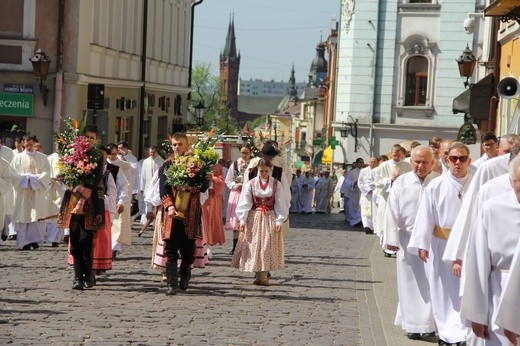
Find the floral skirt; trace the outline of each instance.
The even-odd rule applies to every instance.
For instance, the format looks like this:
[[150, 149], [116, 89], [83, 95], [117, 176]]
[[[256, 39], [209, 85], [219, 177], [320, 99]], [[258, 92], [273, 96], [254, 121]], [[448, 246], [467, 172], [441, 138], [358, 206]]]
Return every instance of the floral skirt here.
[[232, 267], [238, 268], [241, 271], [251, 272], [266, 271], [270, 271], [284, 268], [284, 248], [282, 232], [275, 232], [276, 225], [274, 211], [268, 211], [266, 212], [251, 210], [248, 215], [245, 232], [240, 232], [238, 243], [233, 256], [232, 263]]
[[236, 190], [232, 190], [230, 193], [227, 206], [226, 217], [226, 223], [224, 228], [230, 230], [238, 230], [240, 223], [236, 215], [236, 207], [238, 203], [241, 191], [240, 189]]

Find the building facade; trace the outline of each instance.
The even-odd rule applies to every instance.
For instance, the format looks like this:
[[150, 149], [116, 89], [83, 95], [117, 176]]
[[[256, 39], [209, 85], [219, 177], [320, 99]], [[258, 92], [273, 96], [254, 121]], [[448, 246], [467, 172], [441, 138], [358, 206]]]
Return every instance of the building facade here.
[[[291, 83], [281, 81], [276, 83], [274, 80], [268, 81], [264, 81], [259, 79], [255, 79], [245, 80], [239, 79], [238, 96], [255, 96], [262, 97], [275, 96], [284, 97], [286, 94], [289, 87], [291, 87]], [[306, 86], [306, 83], [301, 82], [299, 83], [295, 83], [295, 87], [298, 95], [302, 94]]]
[[[478, 57], [482, 56], [482, 31], [467, 36], [462, 25], [468, 13], [481, 12], [486, 4], [480, 0], [449, 1], [437, 0], [368, 0], [364, 1], [342, 0], [341, 6], [334, 115], [334, 134], [340, 142], [334, 153], [335, 162], [352, 162], [358, 157], [386, 154], [393, 144], [406, 140], [417, 140], [424, 144], [434, 135], [449, 139], [456, 139], [459, 128], [464, 122], [464, 115], [452, 114], [452, 100], [464, 90], [463, 80], [460, 78], [456, 60], [467, 43]], [[351, 128], [355, 123], [357, 130], [355, 134], [350, 133], [345, 139], [340, 136], [340, 129]], [[472, 146], [472, 155], [479, 156], [477, 146]], [[486, 64], [481, 58], [481, 67]]]
[[[52, 59], [46, 84], [49, 88], [48, 101], [46, 107], [34, 85], [34, 111], [25, 120], [25, 130], [38, 135], [48, 153], [51, 148], [53, 130], [59, 129], [62, 116], [80, 118], [87, 111], [89, 123], [98, 125], [103, 143], [126, 140], [136, 152], [163, 141], [174, 126], [185, 121], [188, 95], [190, 91], [189, 82], [192, 10], [195, 2], [191, 0], [178, 0], [167, 2], [156, 0], [65, 1], [61, 0], [38, 1], [34, 0], [5, 0], [2, 5], [7, 4], [20, 13], [12, 22], [22, 22], [22, 32], [16, 31], [11, 39], [9, 29], [0, 26], [1, 43], [22, 46], [22, 56], [18, 64], [13, 63], [0, 65], [4, 72], [1, 84], [35, 84], [32, 69], [28, 60], [38, 48], [44, 50]], [[101, 94], [102, 102], [92, 106], [92, 102], [88, 102], [93, 93]], [[13, 18], [11, 11], [2, 11], [0, 17]], [[3, 119], [10, 114], [2, 114]], [[145, 25], [147, 29], [143, 36]]]

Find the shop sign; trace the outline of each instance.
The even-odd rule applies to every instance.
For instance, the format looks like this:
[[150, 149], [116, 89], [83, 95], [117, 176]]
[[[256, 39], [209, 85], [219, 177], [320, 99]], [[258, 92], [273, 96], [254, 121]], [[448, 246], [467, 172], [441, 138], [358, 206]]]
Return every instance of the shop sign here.
[[30, 94], [34, 94], [34, 84], [4, 84], [3, 88], [3, 92], [6, 93], [19, 93]]
[[32, 116], [33, 112], [33, 95], [20, 93], [21, 94], [11, 93], [0, 93], [0, 115], [9, 115], [28, 116]]

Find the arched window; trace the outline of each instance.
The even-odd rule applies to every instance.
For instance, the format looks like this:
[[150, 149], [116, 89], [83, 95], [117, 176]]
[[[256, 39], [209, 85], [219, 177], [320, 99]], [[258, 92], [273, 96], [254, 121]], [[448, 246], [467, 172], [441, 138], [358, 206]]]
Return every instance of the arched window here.
[[428, 80], [428, 62], [427, 58], [420, 56], [410, 57], [407, 63], [406, 76], [406, 85], [405, 106], [422, 106], [426, 105]]

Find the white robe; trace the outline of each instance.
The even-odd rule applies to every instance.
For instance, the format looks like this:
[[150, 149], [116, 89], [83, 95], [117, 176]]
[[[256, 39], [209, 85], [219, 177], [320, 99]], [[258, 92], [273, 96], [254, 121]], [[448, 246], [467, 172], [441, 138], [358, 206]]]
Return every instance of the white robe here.
[[389, 245], [398, 246], [399, 250], [396, 255], [398, 298], [398, 306], [394, 324], [400, 326], [408, 333], [429, 333], [435, 331], [435, 327], [430, 298], [430, 291], [426, 274], [426, 265], [417, 255], [408, 252], [407, 247], [412, 233], [416, 215], [424, 189], [439, 174], [435, 172], [430, 173], [422, 182], [414, 172], [408, 172], [396, 179], [388, 197], [385, 216], [385, 237], [386, 242], [383, 246]]
[[509, 274], [509, 278], [503, 287], [502, 293], [496, 313], [495, 326], [507, 329], [520, 335], [520, 301], [518, 292], [520, 292], [520, 240], [517, 244], [512, 261]]
[[[0, 224], [0, 229], [3, 229], [6, 234], [12, 235], [16, 234], [12, 220], [12, 215], [14, 211], [14, 188], [13, 184], [9, 183], [8, 188], [4, 196], [5, 202], [4, 207], [5, 219], [4, 223]], [[14, 156], [13, 150], [8, 147], [0, 145], [0, 157], [6, 160], [10, 164]]]
[[454, 177], [449, 172], [434, 179], [425, 189], [416, 218], [411, 239], [408, 246], [408, 251], [413, 254], [418, 254], [419, 249], [429, 250], [429, 258], [427, 262], [427, 274], [429, 282], [432, 306], [439, 337], [449, 343], [454, 343], [464, 341], [468, 332], [467, 327], [462, 324], [460, 317], [460, 301], [459, 296], [460, 280], [452, 274], [452, 266], [442, 261], [442, 256], [446, 246], [447, 240], [432, 236], [435, 226], [451, 229], [463, 201], [458, 197], [460, 193], [463, 197], [471, 182], [471, 174], [459, 179]]
[[6, 195], [12, 186], [11, 181], [11, 174], [9, 162], [2, 158], [0, 158], [0, 234], [3, 227], [5, 219], [6, 199]]
[[360, 197], [359, 201], [361, 217], [362, 222], [364, 227], [369, 227], [372, 231], [374, 227], [373, 224], [372, 217], [376, 215], [377, 207], [373, 198], [373, 194], [375, 189], [374, 176], [374, 170], [368, 166], [360, 170], [358, 181], [358, 187], [360, 191]]
[[[112, 239], [112, 246], [113, 250], [121, 251], [121, 244], [127, 245], [131, 245], [132, 238], [131, 229], [130, 211], [131, 205], [131, 185], [130, 181], [134, 181], [131, 175], [131, 167], [128, 163], [118, 160], [110, 161], [110, 163], [120, 167], [115, 180], [117, 191], [117, 205], [123, 205], [124, 207], [123, 212], [120, 214], [116, 212], [112, 217], [112, 225], [111, 229]], [[127, 173], [132, 179], [128, 180], [125, 172], [125, 168]]]
[[31, 243], [42, 243], [45, 230], [45, 223], [37, 220], [49, 217], [47, 197], [47, 191], [50, 181], [50, 166], [48, 161], [46, 155], [36, 151], [30, 152], [24, 151], [14, 157], [10, 165], [12, 169], [12, 181], [15, 188], [15, 209], [13, 215], [13, 220], [17, 229], [17, 247], [20, 248]]
[[299, 197], [300, 209], [302, 213], [310, 213], [312, 209], [313, 192], [315, 186], [314, 178], [310, 176], [307, 178], [303, 174], [300, 179], [300, 185], [301, 187]]
[[493, 178], [508, 172], [509, 155], [503, 155], [488, 160], [480, 166], [473, 179], [466, 194], [458, 215], [455, 221], [443, 256], [443, 260], [450, 264], [456, 260], [463, 260], [467, 241], [470, 233], [472, 224], [476, 217], [476, 202], [479, 189], [487, 182]]
[[[49, 215], [58, 215], [65, 189], [65, 185], [60, 181], [55, 180], [59, 174], [58, 162], [60, 158], [56, 152], [47, 157], [50, 169], [50, 180], [47, 197], [48, 199], [47, 204], [49, 208]], [[61, 242], [63, 235], [63, 231], [59, 229], [56, 224], [57, 218], [58, 217], [46, 220], [46, 243], [57, 243]]]
[[334, 192], [335, 196], [337, 193], [339, 196], [339, 205], [340, 211], [344, 211], [344, 197], [341, 197], [341, 188], [345, 179], [345, 175], [341, 175], [338, 180], [335, 187]]
[[[520, 239], [520, 203], [512, 189], [506, 193], [490, 199], [484, 203], [478, 214], [474, 229], [471, 234], [468, 242], [465, 266], [465, 281], [463, 293], [463, 305], [460, 314], [466, 319], [489, 327], [489, 338], [485, 340], [478, 339], [482, 345], [509, 345], [507, 339], [497, 327], [493, 325], [496, 310], [502, 292], [502, 288], [507, 281], [515, 249]], [[473, 333], [472, 338], [477, 338]], [[517, 291], [516, 300], [519, 296]]]
[[149, 157], [142, 161], [141, 167], [140, 178], [140, 190], [142, 194], [140, 198], [142, 204], [140, 206], [141, 220], [141, 224], [145, 224], [147, 222], [145, 209], [146, 211], [152, 207], [146, 205], [144, 201], [144, 197], [156, 171], [161, 167], [164, 161], [160, 156], [156, 156], [156, 158]]
[[301, 187], [299, 177], [295, 176], [292, 180], [290, 188], [291, 190], [291, 201], [290, 212], [295, 213], [300, 213], [301, 211], [301, 207], [299, 201], [299, 195]]
[[321, 177], [316, 185], [315, 193], [316, 197], [315, 200], [316, 204], [315, 208], [317, 212], [330, 213], [331, 206], [330, 204], [330, 200], [333, 193], [334, 188], [334, 184], [331, 178], [326, 179], [325, 177]]
[[361, 169], [355, 168], [348, 172], [343, 183], [345, 189], [348, 193], [347, 196], [349, 199], [347, 209], [348, 207], [348, 221], [351, 226], [357, 225], [361, 221], [360, 202], [359, 204], [360, 196], [360, 190], [357, 185]]
[[391, 177], [395, 174], [403, 174], [412, 170], [412, 167], [410, 163], [403, 161], [396, 162], [392, 160], [384, 162], [375, 169], [374, 174], [374, 179], [376, 190], [378, 207], [377, 209], [377, 213], [374, 224], [374, 231], [378, 236], [382, 237], [384, 233], [383, 231], [386, 206], [386, 201], [392, 185]]

